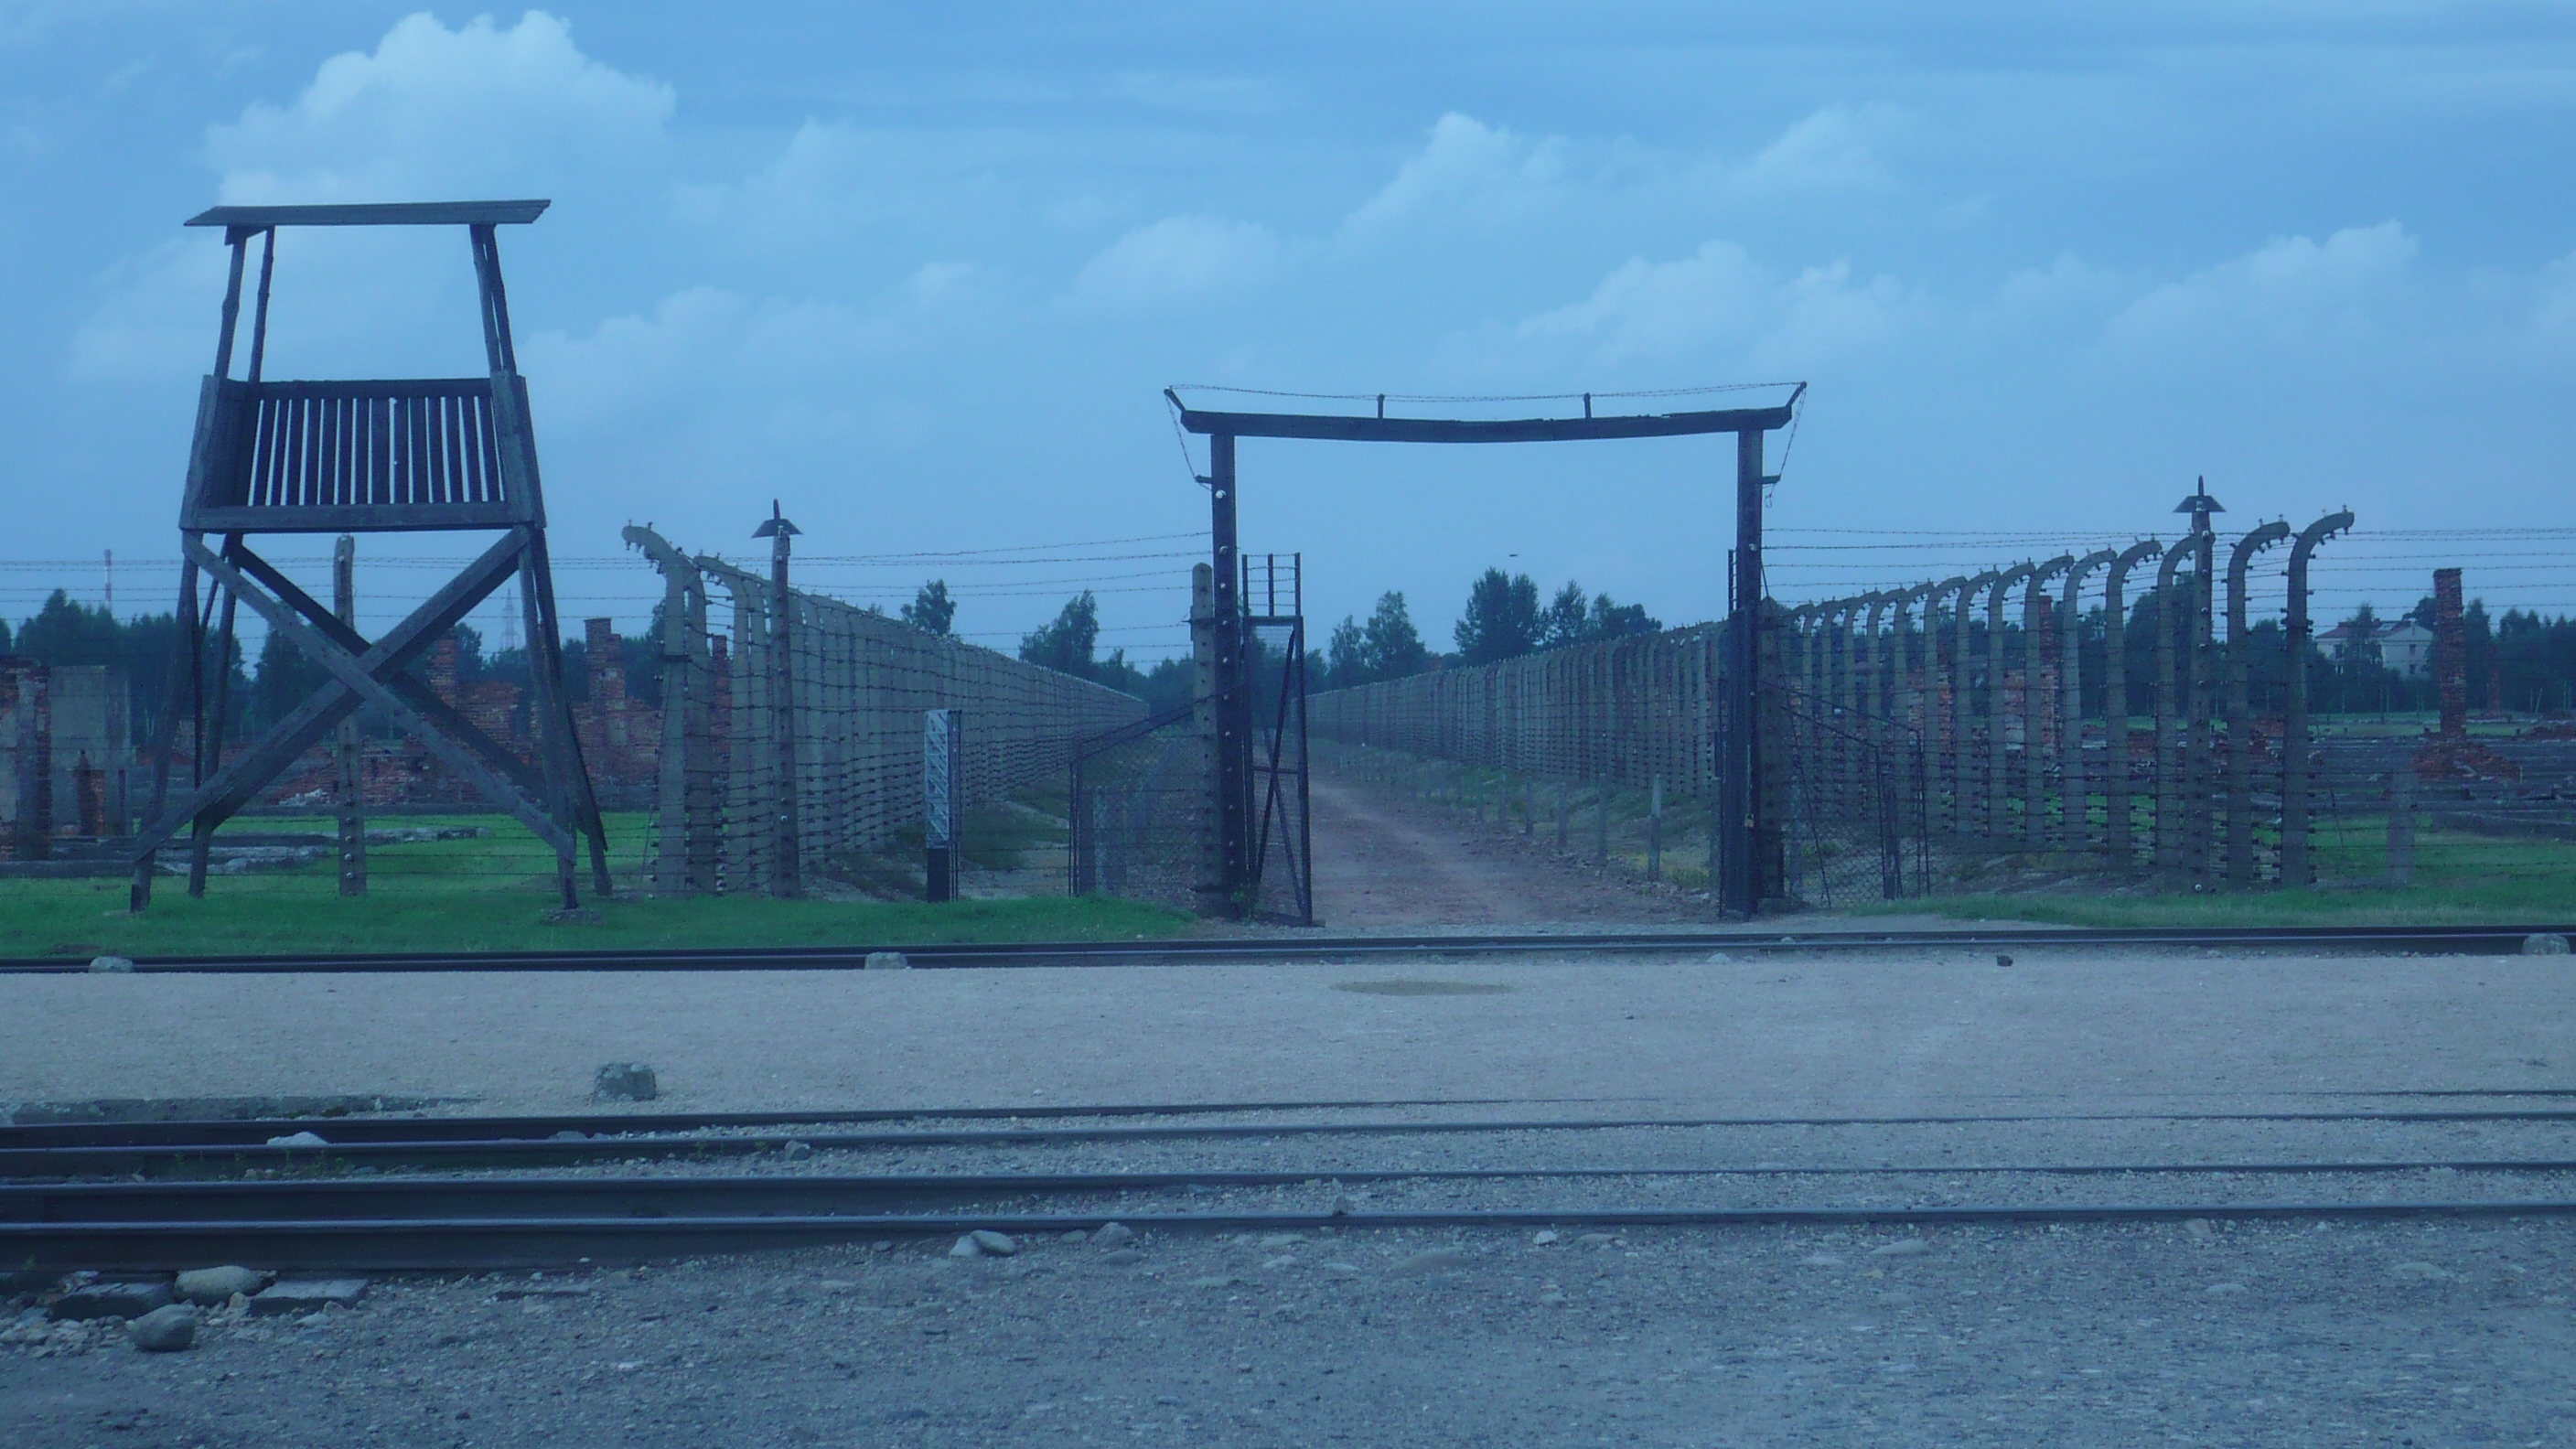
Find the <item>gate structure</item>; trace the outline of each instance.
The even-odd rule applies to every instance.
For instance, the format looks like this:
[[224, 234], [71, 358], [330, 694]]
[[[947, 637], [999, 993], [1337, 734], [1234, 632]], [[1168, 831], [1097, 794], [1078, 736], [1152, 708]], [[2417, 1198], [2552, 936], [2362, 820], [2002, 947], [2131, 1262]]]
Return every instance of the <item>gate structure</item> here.
[[1720, 909], [1749, 918], [1758, 908], [1766, 874], [1756, 863], [1775, 854], [1779, 835], [1776, 806], [1756, 783], [1762, 776], [1757, 747], [1761, 665], [1754, 621], [1765, 606], [1761, 554], [1763, 489], [1778, 479], [1764, 470], [1765, 434], [1790, 426], [1805, 385], [1800, 382], [1785, 403], [1772, 407], [1596, 417], [1591, 394], [1582, 395], [1583, 417], [1488, 420], [1389, 418], [1380, 394], [1374, 417], [1191, 409], [1171, 387], [1164, 391], [1182, 429], [1210, 439], [1210, 474], [1198, 480], [1210, 490], [1215, 632], [1209, 693], [1217, 708], [1218, 882], [1237, 916], [1249, 913], [1267, 842], [1268, 804], [1252, 750], [1260, 691], [1254, 686], [1255, 648], [1261, 629], [1247, 605], [1238, 535], [1237, 441], [1245, 437], [1336, 441], [1464, 444], [1632, 439], [1728, 433], [1735, 434], [1736, 544], [1731, 560], [1726, 701], [1715, 738], [1719, 797], [1716, 849]]
[[[447, 767], [554, 847], [563, 902], [574, 905], [577, 840], [589, 839], [596, 891], [610, 891], [600, 815], [576, 741], [564, 686], [538, 467], [525, 383], [517, 370], [495, 228], [535, 221], [549, 203], [529, 200], [378, 205], [215, 207], [186, 224], [223, 227], [231, 256], [214, 369], [204, 381], [179, 518], [182, 566], [178, 611], [183, 655], [154, 745], [152, 818], [134, 840], [132, 908], [148, 906], [157, 850], [183, 828], [192, 829], [189, 894], [203, 895], [213, 831], [360, 706], [376, 707]], [[285, 226], [464, 225], [470, 234], [489, 375], [445, 380], [267, 381], [262, 375], [278, 228]], [[480, 556], [378, 640], [367, 640], [329, 604], [313, 598], [249, 546], [253, 534], [499, 532]], [[443, 701], [410, 668], [476, 606], [515, 577], [527, 622], [537, 760], [529, 763]], [[327, 682], [229, 760], [222, 735], [237, 605], [245, 604], [329, 675]], [[245, 377], [231, 376], [248, 244], [263, 243]], [[173, 800], [169, 774], [184, 717], [187, 781]]]

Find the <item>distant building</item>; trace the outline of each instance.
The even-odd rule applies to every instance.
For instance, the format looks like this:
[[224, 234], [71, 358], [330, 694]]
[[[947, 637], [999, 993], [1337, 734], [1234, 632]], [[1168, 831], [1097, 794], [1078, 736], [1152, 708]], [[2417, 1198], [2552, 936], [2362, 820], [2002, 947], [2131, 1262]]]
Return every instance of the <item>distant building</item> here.
[[130, 832], [135, 758], [129, 734], [127, 677], [123, 670], [104, 666], [50, 666], [24, 658], [0, 657], [0, 859], [42, 859], [59, 838], [102, 840]]
[[2411, 620], [2381, 621], [2362, 631], [2348, 623], [2335, 626], [2318, 636], [2317, 645], [2330, 659], [2340, 662], [2355, 658], [2379, 662], [2406, 680], [2429, 678], [2432, 672], [2434, 632]]

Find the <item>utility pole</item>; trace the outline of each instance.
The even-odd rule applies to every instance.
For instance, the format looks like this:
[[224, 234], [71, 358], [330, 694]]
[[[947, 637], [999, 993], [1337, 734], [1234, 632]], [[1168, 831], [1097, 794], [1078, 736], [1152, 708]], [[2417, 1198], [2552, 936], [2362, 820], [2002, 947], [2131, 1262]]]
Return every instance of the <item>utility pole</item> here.
[[[364, 817], [363, 743], [356, 714], [352, 711], [337, 727], [337, 761], [339, 893], [346, 898], [367, 895], [366, 831]], [[333, 596], [335, 616], [340, 623], [355, 629], [356, 617], [354, 572], [355, 536], [342, 533], [335, 542], [333, 557]]]
[[772, 562], [770, 713], [775, 737], [777, 780], [773, 893], [785, 899], [801, 896], [792, 641], [793, 604], [790, 589], [790, 539], [800, 531], [780, 514], [778, 500], [773, 500], [773, 517], [760, 523], [753, 536], [771, 538]]
[[1768, 822], [1760, 818], [1759, 648], [1755, 637], [1761, 623], [1763, 592], [1761, 549], [1764, 486], [1777, 480], [1764, 472], [1765, 434], [1757, 428], [1737, 432], [1736, 529], [1728, 626], [1728, 706], [1718, 742], [1720, 822], [1726, 841], [1717, 902], [1722, 912], [1748, 919], [1757, 913], [1763, 884], [1756, 856], [1765, 847]]

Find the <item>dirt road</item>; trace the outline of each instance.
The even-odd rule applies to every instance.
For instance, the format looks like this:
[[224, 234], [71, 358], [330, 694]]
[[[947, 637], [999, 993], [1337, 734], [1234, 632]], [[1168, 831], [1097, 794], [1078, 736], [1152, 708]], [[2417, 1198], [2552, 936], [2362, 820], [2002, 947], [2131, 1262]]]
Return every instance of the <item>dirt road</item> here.
[[1641, 884], [1607, 879], [1586, 865], [1556, 857], [1551, 833], [1528, 836], [1445, 807], [1421, 804], [1318, 770], [1312, 780], [1311, 826], [1316, 867], [1316, 911], [1324, 926], [1338, 930], [1376, 932], [1505, 927], [1523, 930], [1596, 930], [1610, 927], [1713, 925], [1716, 917], [1705, 898], [1648, 889]]

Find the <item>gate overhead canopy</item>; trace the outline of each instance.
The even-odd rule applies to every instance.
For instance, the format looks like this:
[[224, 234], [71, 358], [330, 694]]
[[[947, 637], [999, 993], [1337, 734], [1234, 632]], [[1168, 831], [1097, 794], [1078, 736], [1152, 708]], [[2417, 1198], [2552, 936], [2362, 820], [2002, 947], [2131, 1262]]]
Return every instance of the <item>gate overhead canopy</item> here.
[[1789, 426], [1806, 385], [1800, 382], [1785, 402], [1771, 407], [1594, 416], [1592, 394], [1583, 394], [1583, 417], [1481, 420], [1387, 417], [1382, 394], [1374, 416], [1228, 411], [1190, 408], [1171, 387], [1164, 392], [1183, 430], [1210, 438], [1210, 491], [1217, 633], [1213, 693], [1219, 708], [1219, 835], [1225, 885], [1238, 888], [1257, 880], [1260, 866], [1252, 769], [1252, 693], [1247, 686], [1247, 633], [1237, 584], [1239, 564], [1236, 440], [1247, 437], [1335, 441], [1467, 444], [1615, 440], [1731, 433], [1736, 436], [1737, 539], [1731, 576], [1727, 723], [1718, 740], [1720, 789], [1718, 894], [1721, 908], [1750, 917], [1762, 892], [1755, 863], [1765, 835], [1777, 827], [1762, 819], [1753, 728], [1758, 652], [1751, 647], [1752, 623], [1761, 606], [1762, 487], [1778, 480], [1764, 468], [1764, 435]]

